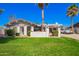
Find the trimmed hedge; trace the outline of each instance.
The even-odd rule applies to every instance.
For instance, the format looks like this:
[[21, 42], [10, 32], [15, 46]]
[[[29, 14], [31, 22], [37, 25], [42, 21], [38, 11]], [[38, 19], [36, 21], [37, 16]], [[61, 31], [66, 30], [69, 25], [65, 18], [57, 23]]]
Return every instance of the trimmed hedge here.
[[52, 33], [53, 36], [58, 36], [58, 30], [53, 30]]
[[15, 34], [15, 30], [13, 29], [8, 29], [6, 30], [5, 31], [7, 36], [14, 36]]
[[19, 36], [20, 34], [21, 33], [16, 33], [16, 36]]

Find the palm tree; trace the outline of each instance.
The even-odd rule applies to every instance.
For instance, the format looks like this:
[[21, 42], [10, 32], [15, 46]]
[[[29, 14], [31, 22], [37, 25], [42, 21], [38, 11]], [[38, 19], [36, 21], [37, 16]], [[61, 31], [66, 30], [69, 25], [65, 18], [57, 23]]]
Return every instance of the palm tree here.
[[75, 4], [74, 4], [70, 6], [67, 11], [67, 16], [70, 16], [71, 20], [71, 31], [74, 33], [73, 21], [74, 15], [75, 17], [78, 13], [78, 6]]
[[38, 7], [42, 10], [42, 26], [41, 30], [44, 31], [44, 5], [48, 6], [48, 3], [43, 4], [45, 3], [38, 3]]
[[0, 9], [0, 16], [2, 14], [4, 10], [2, 9]]

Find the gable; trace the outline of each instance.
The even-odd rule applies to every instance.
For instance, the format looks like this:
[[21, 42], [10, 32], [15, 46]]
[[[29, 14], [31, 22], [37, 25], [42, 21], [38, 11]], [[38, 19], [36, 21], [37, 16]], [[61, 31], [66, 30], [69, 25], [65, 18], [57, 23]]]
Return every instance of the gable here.
[[22, 25], [21, 24], [25, 25], [29, 25], [33, 26], [37, 24], [33, 24], [32, 22], [26, 21], [22, 19], [17, 19], [19, 20], [13, 20], [10, 22], [4, 25], [7, 27], [15, 26], [16, 25], [20, 25], [18, 24]]

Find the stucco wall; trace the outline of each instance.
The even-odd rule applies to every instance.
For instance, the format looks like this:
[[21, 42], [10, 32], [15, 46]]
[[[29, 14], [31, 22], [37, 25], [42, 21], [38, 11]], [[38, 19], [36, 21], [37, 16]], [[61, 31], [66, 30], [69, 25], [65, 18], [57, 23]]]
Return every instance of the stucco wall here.
[[50, 35], [46, 32], [31, 32], [31, 37], [48, 37]]
[[2, 37], [6, 34], [5, 33], [3, 28], [1, 31], [0, 29], [0, 37]]
[[77, 27], [75, 27], [75, 32], [78, 33], [79, 33], [79, 28]]

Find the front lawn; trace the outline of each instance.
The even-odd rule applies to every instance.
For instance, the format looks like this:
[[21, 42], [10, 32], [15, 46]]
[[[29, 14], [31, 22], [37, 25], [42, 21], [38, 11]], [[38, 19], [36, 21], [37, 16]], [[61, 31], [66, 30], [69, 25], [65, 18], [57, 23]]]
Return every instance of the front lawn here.
[[5, 55], [12, 56], [79, 56], [79, 41], [77, 40], [76, 40], [69, 38], [4, 38], [0, 39], [0, 55], [4, 55], [5, 57]]

